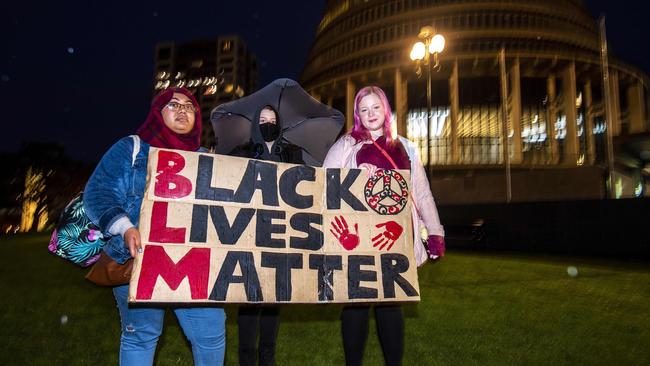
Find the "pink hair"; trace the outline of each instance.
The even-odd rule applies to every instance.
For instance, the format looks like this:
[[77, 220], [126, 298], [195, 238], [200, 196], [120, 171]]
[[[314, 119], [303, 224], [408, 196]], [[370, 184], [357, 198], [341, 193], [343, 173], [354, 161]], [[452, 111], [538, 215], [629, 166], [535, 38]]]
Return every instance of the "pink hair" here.
[[355, 97], [354, 106], [354, 125], [350, 134], [358, 142], [365, 140], [369, 140], [371, 137], [369, 132], [366, 127], [362, 124], [358, 109], [361, 99], [372, 94], [377, 95], [384, 107], [384, 122], [383, 131], [388, 143], [392, 142], [393, 137], [391, 130], [391, 108], [387, 98], [383, 90], [376, 86], [368, 86], [359, 90]]

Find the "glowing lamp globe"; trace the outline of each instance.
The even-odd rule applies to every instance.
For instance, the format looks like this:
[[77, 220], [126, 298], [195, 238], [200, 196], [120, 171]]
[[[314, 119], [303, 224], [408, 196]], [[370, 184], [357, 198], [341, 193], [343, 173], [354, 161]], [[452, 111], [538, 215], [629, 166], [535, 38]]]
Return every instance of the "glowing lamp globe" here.
[[443, 36], [439, 34], [436, 34], [432, 39], [430, 44], [429, 47], [429, 53], [433, 54], [434, 53], [439, 53], [443, 51], [445, 46], [445, 40]]
[[418, 42], [414, 44], [410, 54], [410, 57], [412, 61], [424, 59], [426, 50], [424, 43], [420, 42]]

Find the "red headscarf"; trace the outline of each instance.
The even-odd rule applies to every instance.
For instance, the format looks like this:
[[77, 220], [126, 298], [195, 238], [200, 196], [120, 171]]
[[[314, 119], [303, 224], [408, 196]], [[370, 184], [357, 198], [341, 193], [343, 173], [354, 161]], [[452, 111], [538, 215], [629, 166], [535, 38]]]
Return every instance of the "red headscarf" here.
[[[192, 93], [188, 89], [172, 87], [164, 90], [155, 97], [152, 102], [150, 111], [144, 123], [140, 126], [136, 132], [142, 140], [155, 147], [191, 151], [199, 150], [202, 127], [200, 108]], [[165, 125], [161, 111], [172, 98], [174, 93], [179, 93], [188, 97], [196, 109], [194, 126], [191, 132], [187, 134], [178, 134]]]

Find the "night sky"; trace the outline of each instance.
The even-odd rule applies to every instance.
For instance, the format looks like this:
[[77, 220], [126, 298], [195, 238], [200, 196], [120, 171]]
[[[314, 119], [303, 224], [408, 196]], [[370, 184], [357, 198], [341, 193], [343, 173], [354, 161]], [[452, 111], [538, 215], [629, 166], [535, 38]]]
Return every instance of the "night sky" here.
[[[242, 37], [250, 49], [261, 61], [261, 87], [277, 77], [298, 78], [305, 62], [324, 8], [325, 0], [289, 1], [224, 1], [196, 2], [145, 1], [115, 2], [89, 0], [31, 4], [26, 1], [13, 1], [4, 5], [0, 17], [0, 23], [3, 40], [0, 61], [0, 96], [2, 133], [0, 151], [15, 152], [27, 141], [55, 142], [64, 146], [67, 153], [77, 159], [95, 162], [114, 141], [133, 132], [147, 115], [153, 81], [154, 49], [156, 42], [214, 38], [219, 35], [236, 34]], [[642, 1], [626, 0], [619, 1], [585, 0], [593, 16], [606, 14], [609, 48], [616, 56], [637, 66], [650, 73], [650, 45], [646, 5]]]

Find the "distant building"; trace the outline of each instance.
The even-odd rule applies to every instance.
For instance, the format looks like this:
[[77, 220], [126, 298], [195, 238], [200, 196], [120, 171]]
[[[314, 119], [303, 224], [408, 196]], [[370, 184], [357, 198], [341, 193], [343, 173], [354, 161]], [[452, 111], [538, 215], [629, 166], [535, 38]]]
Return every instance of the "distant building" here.
[[155, 71], [154, 94], [165, 88], [174, 86], [187, 88], [193, 92], [201, 107], [203, 127], [202, 146], [211, 147], [214, 143], [214, 138], [209, 120], [211, 110], [222, 103], [236, 99], [253, 92], [257, 89], [259, 77], [259, 65], [257, 57], [248, 50], [242, 39], [236, 36], [222, 36], [215, 39], [207, 40], [198, 40], [179, 43], [160, 43], [156, 45], [155, 60]]
[[[359, 87], [378, 84], [389, 94], [400, 134], [412, 140], [419, 148], [423, 162], [431, 167], [433, 193], [444, 203], [503, 202], [506, 196], [504, 167], [507, 160], [512, 166], [512, 201], [529, 201], [602, 198], [606, 196], [607, 156], [607, 127], [604, 90], [609, 92], [615, 157], [615, 197], [635, 197], [646, 193], [645, 177], [650, 175], [650, 136], [648, 77], [643, 71], [609, 55], [609, 83], [603, 87], [598, 25], [580, 0], [523, 0], [519, 1], [443, 0], [327, 0], [325, 12], [301, 78], [302, 86], [316, 98], [346, 112], [348, 129], [352, 121], [353, 98]], [[439, 55], [441, 70], [432, 72], [432, 110], [428, 119], [426, 70], [419, 79], [409, 55], [422, 26], [434, 26], [446, 39], [446, 48]], [[507, 131], [508, 160], [504, 158], [503, 130]], [[503, 104], [506, 108], [508, 127], [504, 128]], [[505, 50], [505, 64], [499, 58], [502, 46]], [[503, 87], [507, 89], [506, 103], [501, 99]]]
[[59, 215], [72, 198], [81, 192], [94, 168], [94, 164], [83, 163], [72, 159], [65, 154], [63, 146], [51, 143], [33, 142], [25, 142], [18, 153], [0, 153], [0, 165], [6, 168], [0, 173], [0, 235], [18, 232], [43, 231], [52, 230], [58, 221]]

